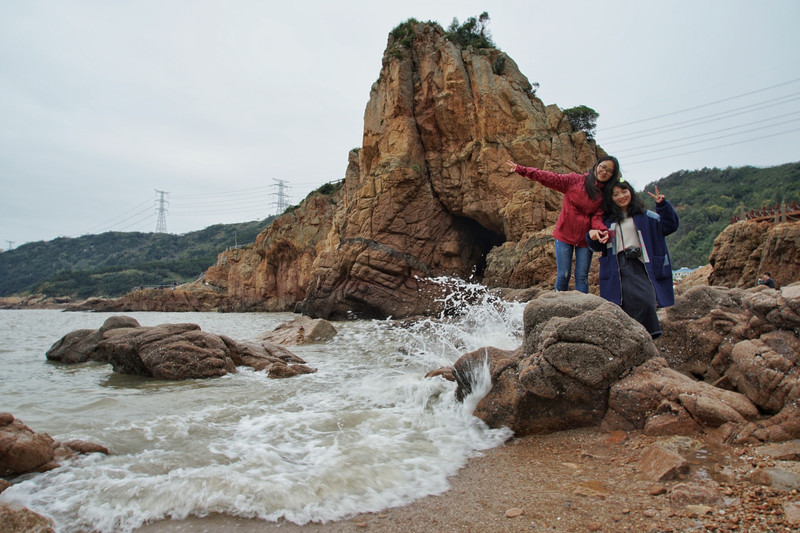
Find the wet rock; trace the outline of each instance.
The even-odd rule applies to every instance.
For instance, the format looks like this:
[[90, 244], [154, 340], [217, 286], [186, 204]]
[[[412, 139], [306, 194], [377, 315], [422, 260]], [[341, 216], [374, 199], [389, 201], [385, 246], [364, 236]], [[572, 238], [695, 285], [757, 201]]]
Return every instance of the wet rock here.
[[203, 332], [197, 324], [165, 324], [149, 327], [139, 326], [137, 321], [129, 317], [118, 316], [109, 318], [99, 330], [79, 330], [65, 336], [48, 352], [48, 358], [65, 362], [78, 362], [88, 359], [109, 362], [116, 372], [162, 379], [176, 380], [219, 377], [236, 370], [236, 366], [249, 366], [257, 370], [267, 370], [271, 377], [285, 377], [317, 371], [304, 365], [305, 361], [285, 348], [265, 340], [237, 342], [229, 337]]
[[195, 324], [165, 324], [157, 326], [129, 329], [123, 334], [104, 339], [98, 346], [98, 350], [108, 354], [108, 359], [114, 370], [121, 373], [173, 380], [218, 377], [235, 371], [235, 367], [226, 344], [219, 336], [204, 332]]
[[45, 433], [37, 433], [18, 420], [14, 420], [0, 428], [0, 476], [15, 475], [40, 469], [49, 463], [54, 459], [56, 443], [52, 437]]
[[126, 316], [112, 316], [107, 319], [99, 330], [83, 329], [74, 331], [67, 334], [55, 343], [51, 347], [46, 353], [47, 359], [52, 361], [71, 364], [89, 361], [108, 362], [107, 354], [98, 350], [98, 346], [108, 332], [113, 330], [140, 327], [139, 323], [134, 318]]
[[785, 520], [788, 525], [795, 526], [800, 526], [800, 501], [796, 501], [794, 502], [786, 502], [783, 509], [784, 513]]
[[789, 491], [794, 490], [800, 490], [800, 475], [784, 469], [775, 467], [769, 468], [765, 468], [759, 467], [750, 474], [749, 479], [752, 483], [771, 487], [777, 489]]
[[280, 325], [270, 332], [265, 333], [256, 338], [258, 340], [280, 345], [301, 345], [329, 340], [335, 336], [337, 332], [335, 328], [329, 321], [322, 319], [313, 319], [306, 316], [302, 316], [291, 321]]
[[[666, 400], [662, 400], [654, 414], [644, 422], [644, 430], [647, 435], [657, 436], [662, 435], [694, 435], [702, 432], [702, 427], [691, 415], [687, 410], [682, 408], [679, 404]], [[611, 421], [606, 424], [611, 426]]]
[[48, 360], [70, 364], [86, 362], [93, 359], [98, 343], [102, 338], [102, 334], [97, 330], [85, 329], [81, 329], [70, 332], [60, 339], [45, 353]]
[[26, 508], [2, 502], [0, 502], [0, 530], [4, 533], [55, 533], [54, 523], [49, 519]]
[[673, 486], [669, 491], [669, 499], [673, 507], [684, 507], [688, 505], [717, 505], [722, 503], [722, 495], [718, 484], [711, 480], [703, 480], [701, 481], [688, 481], [679, 483]]
[[61, 443], [63, 446], [79, 454], [100, 453], [107, 455], [110, 453], [107, 447], [104, 446], [97, 443], [80, 440], [72, 440]]
[[449, 381], [456, 381], [453, 367], [443, 367], [438, 369], [432, 370], [425, 374], [425, 378], [441, 377]]
[[646, 449], [638, 463], [638, 466], [644, 478], [653, 481], [661, 482], [685, 478], [689, 474], [690, 466], [687, 460], [676, 451], [662, 444], [654, 444]]
[[800, 461], [800, 440], [793, 440], [791, 441], [757, 447], [754, 451], [758, 454], [775, 460], [792, 461]]
[[297, 375], [315, 373], [317, 369], [306, 366], [308, 365], [296, 364], [292, 365], [280, 364], [275, 364], [268, 370], [268, 377], [273, 378], [285, 378], [292, 377]]
[[256, 370], [267, 370], [275, 364], [304, 364], [307, 362], [290, 351], [283, 347], [264, 340], [257, 340], [237, 342], [226, 336], [220, 336], [230, 350], [231, 356], [236, 366], [249, 366]]
[[3, 413], [5, 419], [11, 417], [13, 421], [0, 427], [0, 475], [7, 476], [17, 475], [29, 472], [42, 472], [58, 467], [59, 462], [72, 457], [76, 454], [95, 453], [109, 454], [108, 448], [99, 444], [80, 440], [75, 440], [62, 443], [56, 442], [49, 434], [36, 432], [20, 421], [16, 419], [9, 413]]
[[685, 506], [684, 510], [687, 516], [694, 518], [701, 516], [712, 514], [714, 510], [713, 508], [706, 505], [698, 504], [690, 504]]
[[141, 327], [140, 323], [133, 317], [122, 315], [118, 315], [107, 318], [99, 330], [100, 333], [104, 334], [108, 331], [124, 328], [136, 328]]
[[657, 352], [646, 330], [617, 307], [600, 297], [574, 292], [546, 293], [528, 304], [524, 313], [524, 340], [521, 350], [505, 351], [493, 348], [481, 349], [461, 357], [454, 366], [458, 386], [456, 394], [459, 399], [469, 392], [471, 385], [468, 377], [476, 367], [488, 361], [493, 385], [491, 391], [478, 404], [474, 414], [493, 427], [508, 426], [518, 435], [540, 433], [600, 423], [605, 413], [609, 386], [623, 374]]

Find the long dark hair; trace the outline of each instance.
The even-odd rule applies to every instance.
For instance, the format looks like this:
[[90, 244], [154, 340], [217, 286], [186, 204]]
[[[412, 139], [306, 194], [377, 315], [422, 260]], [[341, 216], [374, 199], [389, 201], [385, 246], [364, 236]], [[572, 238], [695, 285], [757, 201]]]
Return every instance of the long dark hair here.
[[595, 199], [602, 192], [600, 187], [597, 186], [596, 169], [603, 161], [612, 161], [614, 165], [614, 171], [610, 179], [604, 183], [603, 189], [607, 189], [612, 185], [618, 181], [620, 174], [620, 170], [619, 163], [616, 157], [610, 156], [607, 155], [599, 159], [586, 175], [585, 182], [585, 188], [588, 195], [591, 199]]
[[[616, 222], [620, 222], [627, 216], [632, 216], [645, 213], [647, 209], [645, 204], [641, 198], [636, 192], [631, 184], [624, 179], [613, 184], [606, 186], [603, 192], [603, 210], [604, 214]], [[631, 194], [631, 200], [625, 212], [613, 202], [613, 189], [617, 187], [629, 190]]]

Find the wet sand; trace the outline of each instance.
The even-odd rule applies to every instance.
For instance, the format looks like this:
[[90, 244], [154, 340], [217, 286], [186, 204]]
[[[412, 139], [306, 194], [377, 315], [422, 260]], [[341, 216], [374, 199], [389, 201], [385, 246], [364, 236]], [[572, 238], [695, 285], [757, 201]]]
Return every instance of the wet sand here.
[[667, 496], [652, 482], [643, 479], [636, 465], [643, 450], [658, 439], [638, 434], [605, 433], [595, 428], [585, 428], [546, 435], [512, 439], [504, 445], [469, 460], [467, 465], [451, 479], [451, 488], [443, 494], [425, 497], [402, 507], [387, 509], [379, 513], [364, 513], [336, 522], [307, 524], [302, 526], [286, 522], [275, 523], [220, 515], [176, 521], [160, 521], [141, 528], [140, 532], [342, 532], [377, 531], [402, 533], [440, 531], [493, 532], [546, 531], [684, 531], [703, 526], [703, 517], [691, 516], [682, 509], [673, 509]]

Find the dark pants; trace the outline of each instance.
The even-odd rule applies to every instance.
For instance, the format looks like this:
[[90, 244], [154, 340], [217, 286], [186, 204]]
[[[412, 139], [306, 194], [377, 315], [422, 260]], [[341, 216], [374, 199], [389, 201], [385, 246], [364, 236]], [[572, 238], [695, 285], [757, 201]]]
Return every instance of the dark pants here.
[[644, 263], [638, 259], [627, 259], [624, 253], [619, 253], [618, 258], [622, 296], [621, 307], [626, 313], [645, 327], [654, 340], [663, 334], [657, 315], [657, 303], [654, 289], [646, 271]]

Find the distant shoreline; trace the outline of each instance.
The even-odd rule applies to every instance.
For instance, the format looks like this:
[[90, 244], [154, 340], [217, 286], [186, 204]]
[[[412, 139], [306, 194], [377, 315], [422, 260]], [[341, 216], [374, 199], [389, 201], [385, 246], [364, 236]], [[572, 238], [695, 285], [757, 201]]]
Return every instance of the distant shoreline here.
[[20, 296], [0, 297], [0, 309], [18, 310], [31, 309], [65, 309], [73, 305], [83, 302], [85, 300], [77, 300], [70, 297], [49, 297], [42, 295], [31, 295], [27, 296]]

